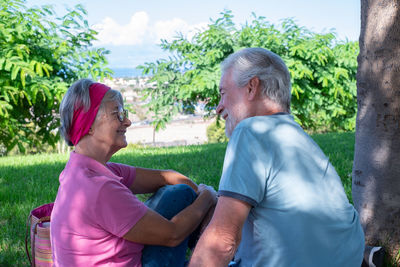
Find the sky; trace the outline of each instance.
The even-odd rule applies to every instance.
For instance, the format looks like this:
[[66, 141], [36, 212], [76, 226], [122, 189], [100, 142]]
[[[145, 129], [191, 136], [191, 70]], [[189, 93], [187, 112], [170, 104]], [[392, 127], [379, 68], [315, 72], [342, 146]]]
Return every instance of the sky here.
[[104, 47], [112, 52], [107, 57], [111, 68], [133, 68], [146, 62], [153, 62], [160, 58], [169, 56], [159, 48], [160, 38], [171, 40], [180, 32], [189, 37], [197, 30], [205, 27], [210, 23], [210, 19], [216, 19], [220, 17], [220, 13], [227, 9], [232, 11], [234, 23], [239, 26], [251, 21], [253, 11], [258, 16], [264, 16], [270, 23], [277, 24], [284, 18], [293, 18], [297, 24], [315, 32], [322, 33], [334, 29], [339, 39], [355, 41], [359, 39], [360, 25], [360, 0], [354, 0], [215, 0], [162, 0], [66, 0], [27, 0], [27, 6], [40, 6], [46, 4], [53, 5], [58, 15], [63, 15], [67, 7], [72, 7], [77, 4], [82, 4], [88, 12], [87, 18], [89, 25], [99, 32], [98, 39], [94, 44], [99, 47]]

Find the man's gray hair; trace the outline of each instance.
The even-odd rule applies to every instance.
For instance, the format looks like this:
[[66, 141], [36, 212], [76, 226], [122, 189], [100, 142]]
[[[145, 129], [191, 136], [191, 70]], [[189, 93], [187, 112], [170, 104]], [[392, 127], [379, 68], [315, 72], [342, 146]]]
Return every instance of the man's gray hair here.
[[233, 79], [237, 86], [244, 87], [255, 76], [259, 78], [263, 94], [273, 101], [281, 106], [286, 112], [290, 112], [291, 86], [289, 70], [282, 59], [274, 53], [268, 50], [261, 48], [246, 48], [229, 55], [221, 64], [221, 69], [222, 73], [232, 69]]
[[[61, 135], [69, 146], [73, 146], [69, 134], [72, 124], [73, 119], [74, 111], [82, 107], [84, 111], [88, 111], [91, 105], [89, 89], [91, 85], [96, 82], [89, 79], [81, 79], [71, 85], [64, 96], [59, 108], [60, 118], [60, 125], [59, 130]], [[122, 96], [119, 91], [114, 90], [110, 89], [105, 95], [100, 105], [96, 118], [104, 112], [105, 103], [112, 101], [116, 101], [122, 105], [123, 105], [123, 100]]]

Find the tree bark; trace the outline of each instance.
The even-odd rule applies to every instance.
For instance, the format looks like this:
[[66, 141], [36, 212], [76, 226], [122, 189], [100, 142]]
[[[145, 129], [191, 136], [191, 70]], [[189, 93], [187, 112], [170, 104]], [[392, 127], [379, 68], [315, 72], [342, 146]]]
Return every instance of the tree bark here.
[[359, 42], [360, 48], [360, 53], [358, 57], [357, 86], [357, 94], [358, 110], [356, 124], [356, 130], [355, 151], [352, 178], [352, 193], [355, 206], [359, 213], [368, 245], [382, 245], [394, 256], [399, 252], [400, 244], [400, 0], [361, 0], [361, 30]]

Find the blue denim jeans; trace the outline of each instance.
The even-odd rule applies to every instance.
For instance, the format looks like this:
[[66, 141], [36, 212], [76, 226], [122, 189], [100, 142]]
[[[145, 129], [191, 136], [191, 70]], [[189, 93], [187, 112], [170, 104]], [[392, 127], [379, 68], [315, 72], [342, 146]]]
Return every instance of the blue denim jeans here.
[[[183, 184], [177, 185], [168, 185], [161, 188], [151, 197], [145, 202], [147, 206], [161, 215], [168, 219], [170, 219], [182, 210], [193, 203], [197, 196], [194, 190], [190, 186]], [[177, 267], [184, 266], [189, 237], [187, 237], [182, 243], [175, 247], [171, 247], [147, 245], [144, 248], [142, 252], [142, 267], [155, 267], [170, 266]]]

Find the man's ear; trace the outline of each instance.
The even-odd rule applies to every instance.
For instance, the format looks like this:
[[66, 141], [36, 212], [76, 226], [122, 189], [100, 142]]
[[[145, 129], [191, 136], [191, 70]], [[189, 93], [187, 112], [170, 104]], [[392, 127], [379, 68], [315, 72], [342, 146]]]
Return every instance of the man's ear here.
[[256, 76], [252, 78], [251, 78], [249, 82], [248, 83], [248, 89], [247, 87], [248, 93], [248, 100], [254, 100], [259, 93], [260, 88], [260, 81], [258, 77]]

